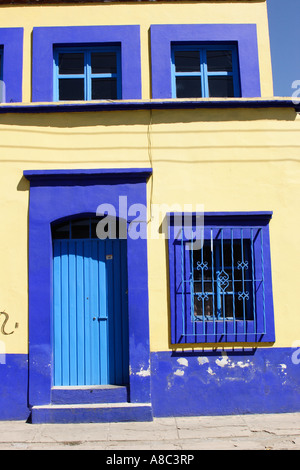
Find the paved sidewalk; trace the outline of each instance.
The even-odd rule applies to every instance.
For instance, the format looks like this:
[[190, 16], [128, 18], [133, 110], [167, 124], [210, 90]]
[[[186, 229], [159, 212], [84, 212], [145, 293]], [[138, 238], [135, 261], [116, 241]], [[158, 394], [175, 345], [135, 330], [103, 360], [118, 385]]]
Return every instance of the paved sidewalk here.
[[133, 423], [134, 422], [122, 423], [58, 424], [28, 424], [20, 421], [8, 422], [0, 422], [0, 450], [98, 450], [115, 451], [162, 450], [168, 450], [174, 454], [179, 451], [195, 450], [300, 450], [300, 412], [290, 414], [252, 415], [205, 417], [155, 418], [153, 422]]

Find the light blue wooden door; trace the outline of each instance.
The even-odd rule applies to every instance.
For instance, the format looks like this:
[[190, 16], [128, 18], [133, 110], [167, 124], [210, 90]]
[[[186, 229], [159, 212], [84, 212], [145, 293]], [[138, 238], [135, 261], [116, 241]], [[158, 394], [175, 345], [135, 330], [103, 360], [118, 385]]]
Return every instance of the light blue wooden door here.
[[55, 386], [94, 385], [115, 384], [121, 385], [128, 383], [128, 325], [127, 302], [127, 263], [126, 240], [72, 239], [62, 240], [56, 238], [53, 242], [53, 352], [53, 382]]

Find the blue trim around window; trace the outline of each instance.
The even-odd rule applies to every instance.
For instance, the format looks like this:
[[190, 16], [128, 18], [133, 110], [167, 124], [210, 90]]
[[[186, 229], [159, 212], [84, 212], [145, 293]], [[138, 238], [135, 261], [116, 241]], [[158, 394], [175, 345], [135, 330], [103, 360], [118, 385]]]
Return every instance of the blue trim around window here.
[[[52, 372], [53, 363], [52, 354], [52, 309], [53, 283], [52, 279], [53, 269], [52, 262], [53, 258], [51, 228], [52, 222], [65, 220], [75, 215], [86, 216], [95, 215], [99, 204], [106, 202], [116, 207], [116, 216], [127, 217], [127, 213], [120, 215], [119, 196], [127, 196], [128, 208], [134, 204], [140, 203], [146, 206], [146, 183], [153, 170], [146, 168], [108, 169], [58, 170], [24, 170], [24, 175], [30, 182], [29, 223], [29, 406], [51, 404]], [[130, 402], [135, 403], [150, 402], [150, 376], [141, 374], [140, 370], [148, 370], [150, 358], [148, 306], [147, 240], [141, 238], [135, 240], [128, 236], [127, 245], [128, 267], [128, 305], [129, 327], [130, 378]], [[131, 222], [128, 215], [127, 222]]]
[[[171, 55], [172, 87], [172, 98], [176, 98], [176, 77], [201, 77], [201, 92], [202, 97], [209, 97], [209, 86], [208, 81], [209, 77], [215, 77], [228, 76], [233, 77], [233, 87], [234, 97], [240, 97], [240, 91], [239, 68], [238, 62], [237, 51], [236, 45], [227, 44], [211, 45], [181, 44], [172, 44]], [[217, 50], [230, 51], [232, 55], [232, 72], [208, 72], [206, 53], [206, 51]], [[198, 72], [190, 72], [180, 73], [176, 72], [175, 63], [175, 55], [176, 51], [198, 51], [200, 56], [199, 68]]]
[[[84, 90], [84, 100], [88, 101], [92, 100], [92, 78], [115, 78], [117, 82], [117, 94], [116, 99], [122, 99], [121, 66], [121, 52], [119, 46], [110, 45], [112, 46], [93, 47], [95, 46], [85, 47], [58, 47], [54, 49], [54, 67], [53, 90], [53, 101], [59, 101], [59, 91], [58, 87], [60, 78], [75, 79], [82, 77], [85, 83]], [[59, 72], [58, 60], [59, 53], [84, 53], [84, 73], [81, 75], [76, 74], [60, 75]], [[109, 73], [103, 74], [93, 74], [91, 70], [91, 61], [90, 57], [92, 52], [113, 52], [116, 56], [116, 64], [117, 70], [115, 74]]]
[[39, 27], [33, 28], [32, 102], [53, 102], [53, 60], [54, 48], [58, 46], [62, 47], [69, 46], [95, 46], [118, 45], [121, 51], [121, 77], [122, 99], [141, 99], [141, 69], [140, 46], [140, 28], [137, 24], [120, 26], [82, 26], [60, 27]]
[[8, 103], [15, 102], [22, 102], [22, 87], [23, 65], [23, 28], [0, 28], [0, 43], [2, 55], [1, 59], [2, 66], [1, 75], [1, 79], [4, 83], [4, 101]]
[[3, 71], [3, 46], [0, 46], [0, 78], [2, 81]]
[[[272, 283], [269, 229], [269, 222], [273, 213], [267, 212], [263, 213], [204, 213], [204, 226], [197, 229], [197, 213], [187, 218], [182, 214], [169, 214], [169, 265], [171, 321], [171, 344], [206, 343], [262, 343], [275, 341]], [[194, 278], [195, 268], [193, 247], [200, 232], [202, 239], [210, 249], [208, 263], [203, 261], [203, 251], [197, 266], [202, 284], [196, 284]], [[227, 293], [236, 298], [235, 303], [247, 303], [248, 314], [243, 316], [235, 317], [233, 300], [233, 316], [225, 316], [225, 299]], [[229, 268], [224, 269], [222, 260], [222, 271], [217, 271], [214, 265], [214, 253], [218, 244], [223, 248], [225, 241], [229, 248]], [[216, 307], [211, 308], [210, 297], [216, 296], [218, 285], [221, 290], [219, 301], [224, 303], [218, 316]], [[244, 255], [238, 258], [233, 253], [233, 246], [235, 242], [241, 243], [241, 247], [248, 245], [248, 258]], [[239, 292], [234, 292], [233, 273], [235, 269], [242, 271], [243, 281], [239, 281]], [[212, 272], [212, 281], [204, 281], [204, 270]], [[202, 308], [198, 317], [195, 310], [196, 297]], [[210, 302], [209, 316], [205, 309], [205, 301]], [[210, 282], [210, 288], [205, 288], [204, 282]], [[191, 229], [195, 240], [191, 243]], [[232, 265], [232, 274], [228, 276]]]
[[237, 44], [240, 81], [240, 93], [242, 97], [261, 97], [258, 51], [257, 36], [257, 29], [255, 24], [206, 24], [184, 25], [180, 25], [151, 25], [151, 52], [152, 74], [152, 97], [155, 99], [163, 99], [172, 98], [172, 80], [171, 49], [172, 43], [189, 44], [209, 44], [213, 45], [228, 44]]
[[3, 79], [3, 46], [0, 46], [0, 103], [4, 103], [5, 101], [5, 89]]

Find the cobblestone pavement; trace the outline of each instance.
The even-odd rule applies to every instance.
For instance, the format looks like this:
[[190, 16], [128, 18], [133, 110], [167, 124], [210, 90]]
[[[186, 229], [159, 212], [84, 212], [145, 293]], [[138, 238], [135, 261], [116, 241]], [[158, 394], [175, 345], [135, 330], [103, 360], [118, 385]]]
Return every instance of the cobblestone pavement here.
[[156, 418], [151, 422], [101, 423], [69, 424], [28, 424], [20, 421], [6, 422], [0, 422], [0, 450], [99, 450], [112, 451], [167, 450], [174, 454], [179, 451], [218, 450], [300, 450], [300, 413], [288, 413], [286, 414], [247, 415], [203, 417], [186, 417]]

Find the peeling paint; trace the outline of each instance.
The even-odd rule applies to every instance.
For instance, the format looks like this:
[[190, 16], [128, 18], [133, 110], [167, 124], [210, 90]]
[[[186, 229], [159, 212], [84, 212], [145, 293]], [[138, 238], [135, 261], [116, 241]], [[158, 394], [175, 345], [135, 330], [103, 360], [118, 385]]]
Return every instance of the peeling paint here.
[[211, 368], [212, 367], [208, 367], [207, 372], [211, 375], [216, 375]]
[[[293, 348], [258, 348], [254, 351], [234, 350], [220, 347], [217, 351], [203, 350], [185, 354], [180, 351], [178, 355], [172, 355], [169, 351], [152, 353], [151, 381], [152, 387], [151, 397], [155, 416], [165, 416], [212, 415], [287, 412], [291, 410], [299, 409], [299, 396], [295, 391], [295, 387], [299, 387], [299, 366], [293, 364], [290, 358], [293, 352]], [[188, 362], [188, 367], [183, 365], [185, 361], [179, 359], [186, 358]]]
[[248, 359], [245, 363], [245, 361], [242, 361], [234, 362], [229, 359], [225, 351], [222, 354], [222, 359], [216, 359], [216, 363], [219, 367], [223, 367], [227, 366], [230, 368], [236, 368], [234, 367], [244, 368], [251, 367], [249, 366], [253, 365]]
[[[281, 367], [281, 371], [280, 372], [284, 375], [282, 376], [287, 376], [287, 370], [286, 372], [287, 366], [287, 365], [283, 363], [279, 364], [279, 367]], [[285, 379], [282, 383], [282, 385], [285, 385], [286, 384], [286, 380]]]
[[177, 359], [177, 362], [181, 365], [187, 367], [188, 365], [188, 360], [185, 358], [181, 358]]
[[199, 365], [203, 365], [207, 363], [209, 363], [209, 361], [207, 357], [198, 357], [197, 360]]
[[228, 365], [229, 360], [226, 353], [224, 352], [222, 352], [222, 357], [223, 355], [222, 359], [216, 359], [216, 364], [220, 367], [226, 367], [224, 366]]
[[136, 373], [136, 375], [143, 377], [150, 376], [150, 365], [147, 370], [146, 368], [146, 370], [142, 367], [139, 372]]
[[237, 362], [237, 366], [239, 366], [241, 368], [249, 367], [251, 365], [250, 361], [245, 362], [247, 363], [240, 361]]

